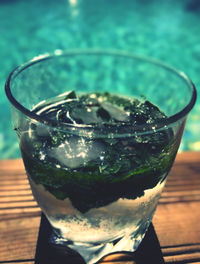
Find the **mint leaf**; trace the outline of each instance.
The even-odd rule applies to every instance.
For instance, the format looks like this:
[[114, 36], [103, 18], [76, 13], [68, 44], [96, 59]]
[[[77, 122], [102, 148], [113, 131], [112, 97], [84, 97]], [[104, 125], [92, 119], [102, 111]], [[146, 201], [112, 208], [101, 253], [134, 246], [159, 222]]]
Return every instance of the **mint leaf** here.
[[97, 116], [101, 117], [103, 119], [101, 120], [109, 121], [111, 117], [108, 111], [107, 111], [102, 107], [100, 107], [97, 111]]
[[[60, 201], [69, 198], [75, 208], [84, 213], [93, 208], [104, 206], [121, 198], [131, 199], [135, 199], [144, 195], [144, 191], [153, 188], [160, 182], [164, 180], [174, 160], [178, 146], [178, 142], [175, 142], [173, 130], [169, 127], [164, 131], [155, 131], [151, 133], [131, 135], [129, 137], [99, 138], [97, 139], [93, 138], [89, 139], [73, 135], [61, 130], [55, 129], [46, 130], [38, 124], [29, 124], [32, 130], [32, 137], [25, 133], [21, 140], [21, 150], [27, 172], [30, 176], [37, 184], [41, 184]], [[43, 111], [41, 105], [38, 108], [41, 114], [54, 119], [60, 122], [78, 124], [99, 124], [103, 126], [106, 124], [132, 123], [132, 125], [149, 124], [154, 123], [158, 120], [165, 119], [165, 114], [160, 111], [159, 108], [148, 101], [142, 102], [136, 99], [130, 99], [106, 93], [87, 94], [77, 96], [73, 91], [64, 96], [67, 103], [57, 104], [51, 107], [51, 100], [48, 100], [48, 109]], [[79, 161], [74, 163], [76, 157], [73, 147], [79, 149], [82, 139], [86, 143], [84, 151], [81, 149], [79, 154], [86, 155], [82, 163]], [[74, 158], [72, 167], [69, 163], [61, 162], [64, 159], [49, 154], [61, 147], [63, 148], [60, 154], [69, 159], [66, 155], [71, 155], [70, 160]], [[87, 156], [90, 149], [91, 140], [98, 144], [94, 146], [100, 149], [99, 155], [93, 155]], [[41, 153], [46, 153], [41, 160]], [[52, 101], [54, 102], [60, 97], [58, 97]], [[66, 149], [63, 145], [69, 146]], [[37, 112], [37, 107], [33, 110]]]
[[68, 93], [65, 97], [65, 99], [76, 99], [77, 97], [75, 91], [72, 91]]

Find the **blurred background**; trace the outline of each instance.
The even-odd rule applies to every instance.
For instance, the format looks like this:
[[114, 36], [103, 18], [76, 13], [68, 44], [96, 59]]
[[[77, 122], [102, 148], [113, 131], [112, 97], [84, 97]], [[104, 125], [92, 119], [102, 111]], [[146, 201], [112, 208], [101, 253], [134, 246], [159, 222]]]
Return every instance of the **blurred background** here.
[[[11, 70], [18, 65], [40, 54], [51, 52], [58, 49], [107, 48], [124, 50], [157, 58], [186, 73], [193, 81], [199, 92], [200, 86], [200, 0], [56, 0], [0, 0], [0, 159], [7, 159], [20, 157], [17, 138], [12, 128], [9, 104], [4, 92], [4, 84], [7, 77]], [[191, 113], [185, 130], [181, 146], [181, 150], [186, 151], [200, 151], [200, 100], [197, 98], [197, 103]]]

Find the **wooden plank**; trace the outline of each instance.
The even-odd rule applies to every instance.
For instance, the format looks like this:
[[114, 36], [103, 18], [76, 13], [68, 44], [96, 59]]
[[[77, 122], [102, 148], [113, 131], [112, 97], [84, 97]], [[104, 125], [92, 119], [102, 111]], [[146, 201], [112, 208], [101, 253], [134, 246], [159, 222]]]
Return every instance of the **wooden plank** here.
[[38, 230], [40, 222], [40, 215], [36, 217], [26, 218], [21, 218], [13, 219], [1, 222], [0, 223], [0, 261], [18, 260], [29, 259], [34, 259], [36, 243], [38, 234]]
[[26, 185], [17, 185], [5, 186], [7, 185], [3, 186], [0, 186], [0, 192], [14, 191], [17, 190], [17, 191], [19, 190], [23, 190], [27, 191], [25, 190], [30, 190], [30, 188], [29, 184], [24, 184]]
[[199, 201], [200, 199], [199, 200], [199, 195], [195, 196], [190, 196], [192, 195], [186, 196], [188, 195], [181, 197], [167, 197], [166, 199], [161, 197], [159, 203], [160, 204], [173, 203], [188, 202], [192, 202]]
[[181, 245], [170, 247], [162, 247], [162, 251], [164, 256], [171, 256], [181, 254], [188, 253], [186, 254], [196, 253], [200, 252], [200, 244], [184, 244], [186, 245]]
[[2, 264], [35, 264], [35, 261], [34, 260], [30, 260], [29, 262], [29, 260], [25, 261], [27, 260], [20, 260], [22, 261], [18, 260], [17, 261], [15, 260], [12, 261], [0, 262]]
[[176, 164], [180, 163], [178, 162], [183, 163], [191, 163], [189, 164], [193, 163], [198, 162], [200, 161], [200, 152], [192, 151], [187, 151], [183, 152], [179, 152], [176, 157], [176, 161], [175, 159]]
[[0, 199], [0, 204], [13, 202], [17, 202], [20, 201], [18, 202], [25, 201], [33, 201], [34, 199], [31, 193], [30, 195], [20, 196], [1, 196]]
[[169, 256], [165, 257], [165, 263], [170, 264], [179, 263], [183, 264], [184, 263], [200, 263], [200, 252], [196, 252], [198, 253], [186, 254], [179, 255], [173, 256]]
[[21, 260], [23, 261], [16, 261], [18, 262], [14, 261], [10, 261], [8, 262], [9, 261], [5, 262], [0, 262], [2, 264], [35, 264], [34, 260], [30, 261], [25, 261]]
[[28, 210], [22, 213], [19, 213], [19, 211], [10, 213], [10, 211], [7, 213], [0, 216], [0, 232], [1, 230], [1, 222], [4, 222], [5, 221], [18, 219], [29, 218], [31, 222], [31, 217], [38, 217], [36, 216], [40, 217], [41, 213], [41, 211], [38, 207], [38, 210], [34, 212], [32, 211], [34, 210]]
[[[3, 171], [3, 170], [5, 171], [9, 170], [10, 171], [16, 171], [23, 170], [24, 172], [24, 167], [22, 159], [14, 159], [10, 160], [1, 160], [0, 163], [0, 170]], [[11, 165], [12, 163], [12, 167]]]
[[14, 196], [18, 196], [31, 195], [32, 193], [30, 188], [26, 190], [10, 190], [9, 192], [5, 191], [3, 193], [3, 190], [0, 194], [0, 198], [3, 197]]
[[25, 185], [29, 184], [28, 179], [21, 179], [18, 174], [16, 178], [16, 176], [11, 179], [11, 178], [6, 177], [6, 179], [5, 179], [2, 177], [1, 176], [0, 184], [4, 186], [8, 186], [17, 185], [15, 184], [20, 185]]
[[22, 208], [18, 207], [19, 208], [15, 207], [2, 210], [0, 210], [0, 221], [4, 221], [6, 219], [3, 217], [9, 216], [11, 220], [13, 218], [12, 216], [14, 215], [16, 219], [16, 215], [18, 215], [20, 217], [22, 215], [31, 215], [35, 213], [38, 215], [41, 211], [39, 207], [38, 206], [34, 206], [32, 207], [23, 207], [25, 208], [21, 207]]
[[20, 201], [16, 201], [8, 203], [0, 203], [0, 211], [1, 209], [3, 210], [8, 209], [23, 208], [31, 208], [29, 207], [36, 208], [34, 207], [38, 206], [35, 200], [31, 199], [31, 200]]
[[165, 247], [188, 244], [193, 244], [200, 243], [200, 209], [199, 211], [200, 206], [200, 202], [192, 202], [190, 203], [186, 203], [166, 204], [158, 205], [156, 212], [153, 219], [153, 223], [155, 227], [161, 246]]

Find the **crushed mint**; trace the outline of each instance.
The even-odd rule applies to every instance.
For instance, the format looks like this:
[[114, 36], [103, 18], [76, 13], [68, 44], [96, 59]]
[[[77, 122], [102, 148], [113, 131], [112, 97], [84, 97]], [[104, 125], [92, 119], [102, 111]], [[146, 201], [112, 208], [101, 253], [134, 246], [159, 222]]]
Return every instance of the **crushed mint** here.
[[[127, 137], [105, 137], [93, 138], [64, 133], [55, 128], [50, 129], [38, 123], [34, 124], [28, 124], [32, 131], [31, 136], [28, 133], [21, 137], [21, 150], [27, 172], [36, 184], [41, 184], [52, 194], [58, 199], [62, 200], [69, 198], [75, 208], [84, 213], [91, 209], [107, 205], [121, 198], [131, 199], [135, 199], [144, 195], [145, 190], [154, 188], [158, 183], [164, 180], [174, 160], [177, 148], [172, 129], [167, 127], [165, 130], [156, 130], [152, 133], [141, 135], [134, 135]], [[128, 98], [108, 93], [96, 93], [84, 94], [77, 96], [73, 90], [67, 94], [49, 100], [35, 107], [33, 111], [46, 119], [53, 120], [58, 123], [64, 123], [76, 125], [84, 124], [89, 125], [97, 125], [101, 127], [108, 125], [119, 125], [128, 123], [133, 126], [138, 125], [153, 124], [158, 121], [166, 119], [166, 115], [156, 106], [147, 100], [143, 101], [133, 98]]]

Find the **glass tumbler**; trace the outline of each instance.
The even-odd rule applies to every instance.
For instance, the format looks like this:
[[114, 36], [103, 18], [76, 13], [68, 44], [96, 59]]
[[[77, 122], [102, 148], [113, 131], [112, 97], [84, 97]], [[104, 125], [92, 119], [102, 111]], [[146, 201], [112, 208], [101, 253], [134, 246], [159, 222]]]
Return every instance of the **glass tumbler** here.
[[[65, 51], [57, 50], [52, 54], [39, 56], [15, 69], [10, 75], [6, 83], [6, 93], [12, 108], [13, 126], [18, 136], [21, 153], [33, 195], [52, 226], [51, 243], [66, 245], [80, 254], [87, 264], [95, 263], [105, 255], [119, 251], [135, 251], [141, 242], [150, 224], [167, 177], [175, 158], [181, 139], [187, 116], [195, 103], [196, 97], [196, 91], [194, 85], [185, 74], [153, 59], [131, 54], [123, 51], [101, 50], [79, 50]], [[110, 113], [116, 122], [108, 122]], [[71, 117], [76, 114], [76, 121]], [[82, 106], [78, 98], [82, 98]]]

